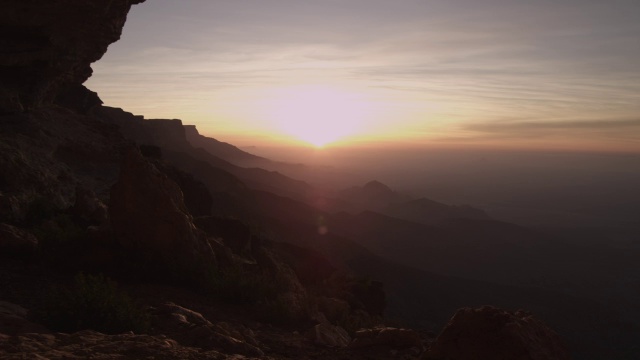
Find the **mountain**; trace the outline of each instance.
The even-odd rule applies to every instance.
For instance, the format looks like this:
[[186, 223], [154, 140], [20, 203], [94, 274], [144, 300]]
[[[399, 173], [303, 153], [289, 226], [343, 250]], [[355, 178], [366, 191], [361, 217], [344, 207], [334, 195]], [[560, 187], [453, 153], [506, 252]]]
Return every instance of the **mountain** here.
[[378, 181], [374, 180], [360, 186], [352, 187], [341, 191], [337, 193], [336, 197], [344, 200], [354, 205], [359, 209], [378, 210], [386, 207], [392, 204], [403, 201], [406, 198], [397, 193], [386, 185]]
[[254, 188], [270, 191], [296, 198], [306, 198], [311, 191], [311, 187], [302, 181], [290, 178], [276, 171], [271, 171], [260, 168], [245, 168], [234, 164], [202, 148], [195, 148], [187, 139], [187, 131], [181, 120], [175, 119], [170, 120], [158, 119], [145, 120], [143, 116], [136, 116], [121, 109], [102, 106], [93, 110], [94, 114], [104, 121], [115, 124], [126, 138], [142, 145], [151, 145], [160, 147], [166, 155], [166, 160], [180, 168], [184, 167], [186, 171], [194, 171], [194, 167], [189, 165], [196, 161], [201, 161], [207, 163], [211, 166], [224, 171], [236, 177]]
[[448, 205], [424, 198], [412, 199], [393, 190], [388, 186], [374, 179], [362, 186], [350, 187], [327, 197], [324, 209], [333, 212], [343, 211], [355, 214], [364, 211], [373, 211], [404, 220], [430, 225], [439, 223], [446, 220], [455, 219], [473, 219], [486, 220], [491, 219], [485, 212], [467, 205]]
[[[500, 333], [494, 353], [501, 354], [516, 334], [529, 334], [518, 342], [527, 354], [551, 353], [560, 360], [568, 357], [562, 338], [568, 338], [573, 353], [582, 358], [619, 358], [621, 353], [633, 351], [638, 332], [634, 285], [638, 275], [630, 265], [638, 254], [567, 245], [531, 229], [488, 219], [460, 219], [459, 215], [481, 217], [478, 212], [420, 200], [413, 201], [376, 181], [340, 192], [336, 200], [307, 183], [263, 167], [243, 167], [234, 161], [253, 160], [270, 163], [217, 140], [202, 137], [177, 119], [145, 119], [120, 109], [103, 106], [99, 96], [81, 84], [91, 75], [90, 64], [104, 55], [108, 46], [119, 38], [128, 12], [136, 0], [88, 0], [34, 1], [10, 0], [1, 4], [0, 103], [0, 358], [116, 358], [139, 357], [208, 359], [256, 358], [285, 359], [314, 358], [384, 359], [425, 357], [429, 348], [445, 351], [434, 335], [454, 313], [507, 314], [513, 322], [478, 321]], [[459, 307], [490, 305], [531, 310], [556, 329], [560, 336], [525, 311], [493, 311], [485, 307], [456, 313]], [[522, 281], [538, 271], [552, 278], [535, 277], [537, 284]], [[557, 284], [566, 280], [583, 279], [581, 286]], [[388, 211], [414, 222], [378, 213]], [[354, 213], [340, 212], [340, 207], [356, 209]], [[599, 294], [587, 297], [586, 288]]]
[[406, 202], [390, 204], [379, 212], [387, 215], [401, 219], [428, 225], [435, 224], [450, 219], [466, 219], [487, 220], [491, 219], [485, 212], [467, 205], [460, 206], [443, 204], [426, 198], [422, 198]]
[[[492, 304], [511, 309], [525, 308], [534, 311], [571, 341], [573, 349], [580, 348], [581, 356], [593, 352], [602, 352], [608, 346], [599, 341], [598, 329], [610, 326], [625, 326], [620, 313], [613, 311], [594, 299], [565, 293], [561, 288], [534, 286], [530, 284], [514, 285], [512, 271], [521, 276], [520, 270], [539, 271], [544, 265], [540, 263], [540, 249], [536, 250], [537, 236], [524, 228], [508, 224], [483, 224], [469, 227], [466, 237], [458, 236], [457, 241], [448, 243], [449, 237], [455, 233], [450, 230], [428, 227], [370, 212], [355, 216], [344, 213], [333, 215], [294, 200], [264, 192], [255, 193], [254, 210], [261, 227], [270, 233], [278, 235], [278, 240], [313, 249], [327, 258], [333, 267], [383, 281], [388, 295], [388, 317], [408, 322], [414, 326], [431, 329], [440, 327], [451, 310], [468, 304], [474, 306]], [[445, 274], [444, 267], [450, 272], [460, 265], [467, 278]], [[429, 239], [429, 243], [422, 245], [415, 237], [403, 238], [415, 231], [419, 232], [423, 239]], [[487, 237], [478, 240], [471, 234], [486, 227]], [[618, 334], [621, 347], [631, 335], [623, 331]], [[484, 245], [483, 241], [501, 232], [504, 235]], [[528, 257], [532, 266], [516, 264]], [[512, 238], [513, 234], [527, 234], [524, 239]], [[488, 279], [492, 280], [472, 280], [468, 277]], [[485, 275], [477, 276], [473, 271], [479, 271]], [[437, 268], [438, 274], [426, 267]], [[430, 240], [425, 231], [429, 232], [434, 239]], [[584, 342], [588, 337], [590, 346], [586, 346]], [[558, 258], [566, 257], [567, 253], [561, 253]], [[584, 317], [585, 313], [598, 315]], [[328, 232], [320, 231], [325, 226]], [[344, 228], [353, 230], [348, 233]], [[537, 247], [544, 249], [544, 244]]]
[[231, 163], [244, 167], [256, 167], [267, 165], [273, 161], [248, 153], [228, 143], [217, 140], [213, 138], [207, 137], [200, 134], [194, 125], [185, 125], [184, 128], [187, 141], [196, 148], [201, 148], [210, 153]]

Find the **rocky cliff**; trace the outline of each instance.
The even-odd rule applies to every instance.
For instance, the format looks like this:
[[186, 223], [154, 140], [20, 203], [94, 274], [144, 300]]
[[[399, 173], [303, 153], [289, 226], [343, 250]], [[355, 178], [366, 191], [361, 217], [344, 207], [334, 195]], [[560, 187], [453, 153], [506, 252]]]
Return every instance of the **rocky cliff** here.
[[0, 13], [0, 42], [2, 49], [0, 53], [0, 112], [17, 112], [41, 106], [50, 103], [65, 92], [76, 91], [92, 74], [91, 64], [101, 58], [105, 53], [109, 45], [119, 39], [129, 11], [132, 5], [140, 3], [145, 0], [70, 0], [48, 1], [26, 0], [5, 0]]

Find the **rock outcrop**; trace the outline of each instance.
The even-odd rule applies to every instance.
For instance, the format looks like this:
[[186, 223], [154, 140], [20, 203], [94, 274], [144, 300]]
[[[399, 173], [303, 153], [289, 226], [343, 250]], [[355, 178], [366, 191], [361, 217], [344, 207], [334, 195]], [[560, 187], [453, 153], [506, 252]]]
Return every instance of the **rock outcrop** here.
[[106, 51], [108, 46], [119, 39], [129, 11], [132, 5], [145, 0], [61, 0], [57, 1], [15, 0], [5, 0], [0, 7], [0, 42], [2, 49], [0, 56], [0, 113], [18, 112], [53, 102], [58, 95], [78, 87], [92, 75], [90, 64], [100, 59]]
[[393, 348], [415, 348], [422, 352], [423, 346], [420, 335], [415, 330], [387, 327], [380, 327], [382, 328], [365, 329], [357, 331], [354, 337], [354, 340], [349, 347], [356, 348], [363, 348], [381, 346]]
[[221, 349], [226, 353], [260, 357], [265, 355], [259, 348], [257, 342], [254, 338], [250, 329], [244, 328], [238, 330], [225, 323], [213, 324], [199, 313], [172, 303], [166, 303], [154, 310], [155, 324], [159, 330], [166, 334], [169, 334], [181, 344], [187, 346], [192, 346], [208, 350]]
[[7, 224], [0, 224], [0, 254], [7, 256], [25, 257], [29, 257], [33, 255], [37, 249], [38, 241], [36, 237], [27, 231], [23, 230]]
[[[162, 335], [156, 336], [127, 333], [118, 335], [107, 335], [92, 331], [83, 331], [72, 334], [43, 334], [33, 333], [16, 336], [9, 336], [0, 334], [0, 358], [8, 360], [33, 359], [51, 359], [70, 360], [93, 359], [146, 359], [169, 360], [177, 359], [194, 360], [218, 360], [238, 358], [226, 355], [214, 350], [205, 350], [183, 346], [173, 340]], [[242, 359], [256, 359], [246, 357]]]
[[0, 334], [10, 335], [14, 335], [28, 333], [48, 333], [49, 331], [41, 325], [33, 323], [27, 319], [28, 315], [28, 311], [24, 308], [18, 305], [4, 301], [0, 301]]
[[351, 339], [347, 331], [340, 327], [325, 323], [314, 325], [307, 333], [307, 338], [318, 345], [333, 347], [345, 347], [349, 345]]
[[71, 210], [74, 215], [92, 225], [105, 225], [108, 220], [108, 212], [107, 208], [96, 196], [94, 192], [79, 185], [76, 189], [75, 201]]
[[132, 149], [125, 155], [118, 182], [112, 187], [109, 209], [110, 218], [118, 243], [124, 251], [140, 257], [137, 261], [148, 266], [146, 270], [165, 272], [177, 277], [185, 277], [202, 274], [216, 265], [215, 255], [204, 233], [196, 228], [184, 203], [182, 192], [177, 184], [159, 171], [141, 156], [137, 149]]
[[492, 307], [486, 306], [478, 309], [464, 308], [456, 313], [428, 351], [424, 359], [429, 360], [445, 359], [454, 360], [490, 359], [547, 360], [567, 360], [571, 358], [560, 336], [535, 317], [523, 311], [511, 312]]

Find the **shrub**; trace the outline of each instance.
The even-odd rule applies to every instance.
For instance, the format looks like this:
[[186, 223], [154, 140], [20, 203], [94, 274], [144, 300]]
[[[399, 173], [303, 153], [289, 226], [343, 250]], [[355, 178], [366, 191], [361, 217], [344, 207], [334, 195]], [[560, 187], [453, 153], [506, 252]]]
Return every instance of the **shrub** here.
[[53, 331], [70, 332], [88, 329], [94, 330], [109, 334], [119, 333], [128, 331], [143, 332], [149, 328], [149, 315], [139, 307], [125, 294], [118, 290], [116, 283], [100, 274], [96, 276], [79, 273], [75, 278], [75, 285], [71, 288], [51, 289], [47, 297], [48, 302], [43, 307], [38, 317], [41, 322]]

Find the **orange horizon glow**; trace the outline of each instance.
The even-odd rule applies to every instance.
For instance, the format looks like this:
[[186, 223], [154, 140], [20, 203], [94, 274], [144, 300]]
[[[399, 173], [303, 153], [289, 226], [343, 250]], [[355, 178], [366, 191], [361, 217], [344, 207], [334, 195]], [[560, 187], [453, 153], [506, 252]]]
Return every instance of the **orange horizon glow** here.
[[[133, 8], [122, 36], [99, 62], [93, 64], [93, 75], [86, 83], [106, 103], [149, 118], [176, 118], [197, 126], [203, 134], [240, 146], [269, 144], [323, 149], [372, 143], [382, 146], [426, 146], [450, 148], [479, 148], [622, 152], [640, 152], [640, 88], [635, 23], [622, 24], [616, 16], [632, 13], [622, 7], [608, 7], [609, 18], [596, 1], [577, 12], [572, 7], [514, 2], [479, 15], [474, 5], [462, 8], [448, 1], [444, 7], [424, 6], [419, 0], [392, 7], [397, 16], [378, 17], [377, 5], [362, 11], [357, 2], [345, 1], [319, 5], [326, 14], [315, 18], [317, 3], [304, 2], [292, 9], [283, 2], [256, 5], [255, 14], [239, 2], [161, 2]], [[511, 21], [526, 13], [526, 21]], [[157, 12], [143, 10], [156, 5]], [[616, 33], [615, 41], [604, 41]], [[176, 18], [176, 11], [186, 15]]]

